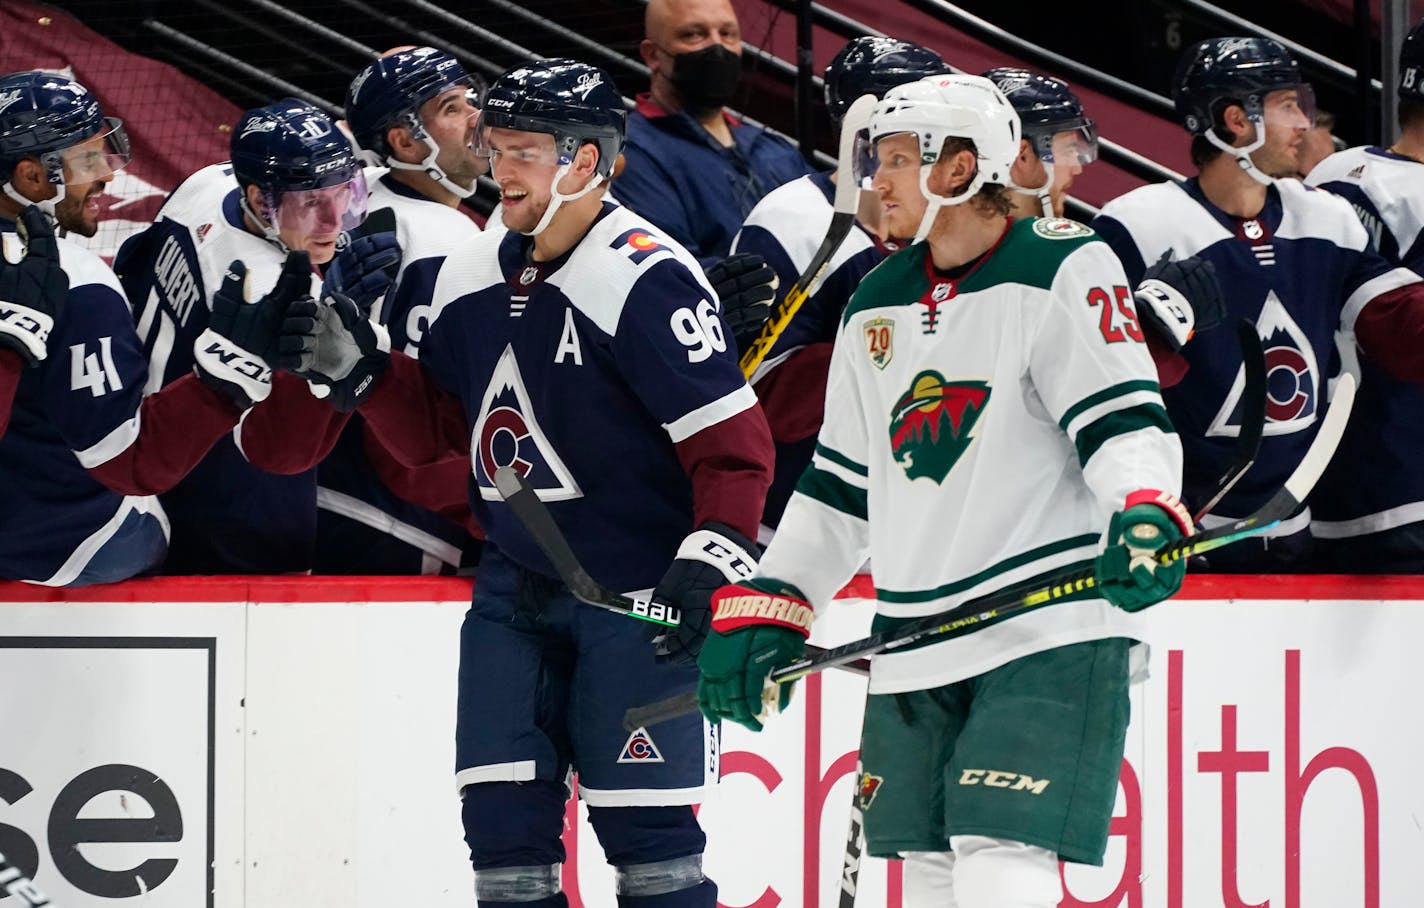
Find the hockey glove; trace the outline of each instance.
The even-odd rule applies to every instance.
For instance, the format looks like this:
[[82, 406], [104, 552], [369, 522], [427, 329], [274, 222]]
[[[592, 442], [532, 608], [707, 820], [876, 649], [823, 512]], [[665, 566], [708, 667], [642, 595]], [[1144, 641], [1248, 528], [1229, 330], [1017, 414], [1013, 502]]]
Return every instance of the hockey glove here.
[[390, 341], [387, 330], [360, 311], [355, 302], [342, 294], [333, 294], [319, 304], [309, 298], [292, 303], [281, 326], [279, 364], [282, 368], [308, 380], [315, 396], [328, 398], [339, 412], [352, 412], [373, 391], [389, 363]]
[[1165, 565], [1157, 562], [1154, 555], [1163, 546], [1180, 539], [1190, 532], [1190, 516], [1176, 499], [1164, 493], [1140, 492], [1128, 497], [1128, 507], [1112, 516], [1107, 535], [1107, 546], [1095, 563], [1096, 587], [1104, 599], [1129, 612], [1136, 612], [1170, 597], [1181, 587], [1186, 568], [1185, 558]]
[[770, 315], [779, 280], [775, 272], [759, 254], [739, 253], [728, 256], [705, 270], [707, 278], [720, 301], [723, 317], [731, 331], [739, 353], [755, 340]]
[[247, 267], [240, 259], [231, 262], [220, 286], [214, 295], [207, 327], [194, 342], [195, 372], [204, 383], [231, 398], [239, 408], [245, 409], [267, 398], [271, 388], [271, 365], [276, 359], [279, 330], [284, 313], [293, 300], [306, 296], [310, 289], [311, 273], [309, 255], [302, 250], [288, 253], [279, 277], [271, 291], [256, 302], [248, 302], [246, 292]]
[[739, 584], [721, 587], [713, 594], [711, 631], [697, 659], [701, 675], [697, 691], [699, 706], [710, 722], [729, 719], [759, 732], [768, 713], [784, 710], [791, 700], [792, 683], [778, 685], [774, 694], [766, 688], [768, 674], [803, 657], [815, 612], [797, 588], [765, 577]]
[[653, 639], [657, 660], [693, 664], [709, 631], [712, 594], [724, 584], [738, 582], [751, 577], [761, 548], [731, 528], [717, 522], [709, 522], [683, 540], [674, 560], [653, 592], [653, 601], [668, 603], [681, 610], [681, 619], [678, 628], [668, 629], [654, 626], [658, 633]]
[[1174, 352], [1181, 349], [1194, 333], [1214, 327], [1225, 318], [1225, 304], [1213, 263], [1195, 256], [1176, 261], [1172, 260], [1173, 251], [1169, 249], [1153, 265], [1146, 269], [1134, 295], [1139, 313]]
[[0, 253], [0, 347], [14, 350], [31, 367], [46, 357], [48, 337], [63, 310], [69, 286], [68, 277], [61, 267], [59, 251], [50, 219], [37, 206], [31, 205], [22, 211], [17, 222], [17, 233], [27, 249], [19, 263], [11, 263]]
[[323, 296], [339, 293], [348, 297], [364, 312], [370, 312], [376, 302], [387, 292], [394, 280], [401, 262], [402, 251], [393, 232], [386, 232], [356, 237], [349, 246], [332, 260], [325, 273], [323, 288]]

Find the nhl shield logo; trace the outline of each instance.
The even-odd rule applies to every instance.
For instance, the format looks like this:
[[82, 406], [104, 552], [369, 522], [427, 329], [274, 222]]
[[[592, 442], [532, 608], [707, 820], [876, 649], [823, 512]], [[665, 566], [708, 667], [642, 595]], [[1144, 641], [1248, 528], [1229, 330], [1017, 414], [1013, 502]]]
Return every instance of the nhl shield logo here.
[[867, 352], [872, 363], [883, 370], [893, 357], [893, 338], [894, 320], [886, 318], [875, 318], [868, 321], [863, 328]]
[[519, 277], [519, 284], [526, 287], [535, 282], [539, 276], [539, 268], [535, 265], [529, 265], [524, 268]]
[[889, 431], [893, 456], [911, 480], [923, 477], [940, 484], [973, 441], [973, 429], [990, 397], [990, 386], [984, 381], [948, 381], [935, 370], [925, 370], [916, 375], [909, 389], [899, 399], [892, 410]]
[[665, 760], [645, 728], [640, 727], [631, 734], [625, 743], [617, 762], [622, 763], [661, 763]]

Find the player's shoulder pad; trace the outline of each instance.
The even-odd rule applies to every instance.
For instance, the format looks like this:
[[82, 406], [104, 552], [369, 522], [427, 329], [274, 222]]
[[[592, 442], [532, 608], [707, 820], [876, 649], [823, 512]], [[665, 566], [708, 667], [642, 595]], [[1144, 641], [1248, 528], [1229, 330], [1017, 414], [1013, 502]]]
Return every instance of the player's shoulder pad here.
[[1016, 283], [1047, 289], [1051, 287], [1063, 262], [1088, 244], [1100, 246], [1111, 255], [1105, 244], [1092, 228], [1073, 219], [1057, 217], [1020, 219], [1013, 223], [1001, 243], [980, 269], [979, 279], [992, 283]]
[[1112, 219], [1120, 224], [1134, 242], [1143, 261], [1147, 263], [1155, 262], [1168, 249], [1173, 250], [1175, 259], [1191, 256], [1212, 245], [1233, 236], [1212, 214], [1176, 182], [1165, 182], [1140, 187], [1110, 201], [1100, 210], [1099, 217]]
[[[698, 261], [678, 243], [664, 235], [630, 210], [620, 205], [608, 212], [585, 236], [567, 262], [551, 279], [584, 315], [608, 335], [614, 335], [625, 305], [637, 284], [640, 293], [655, 293], [658, 286], [674, 291], [694, 283], [708, 299], [716, 299]], [[596, 274], [597, 280], [587, 279]]]
[[170, 195], [161, 207], [155, 221], [164, 217], [195, 227], [203, 223], [222, 219], [221, 203], [227, 194], [239, 188], [229, 162], [222, 162], [204, 167], [187, 177]]
[[69, 280], [70, 294], [87, 285], [95, 285], [109, 288], [115, 291], [121, 299], [127, 301], [117, 276], [99, 255], [66, 237], [57, 237], [57, 245], [60, 255], [60, 263]]
[[842, 314], [841, 327], [845, 326], [855, 314], [866, 310], [896, 304], [904, 299], [908, 290], [925, 282], [925, 258], [928, 248], [926, 242], [915, 243], [888, 256], [880, 262], [861, 280]]
[[829, 222], [829, 213], [833, 210], [819, 187], [809, 174], [775, 188], [757, 202], [745, 219], [743, 226], [759, 226], [772, 230], [793, 226], [799, 232], [810, 232], [814, 227], [806, 222], [807, 213], [817, 213], [823, 209], [828, 213], [825, 221]]
[[438, 271], [431, 294], [432, 310], [429, 317], [429, 324], [433, 325], [444, 311], [453, 304], [491, 286], [503, 285], [505, 281], [499, 262], [499, 246], [508, 235], [506, 231], [496, 230], [475, 233], [468, 241], [446, 256]]
[[1328, 183], [1336, 181], [1362, 185], [1371, 169], [1366, 146], [1357, 146], [1331, 154], [1319, 162], [1306, 177], [1305, 182], [1308, 186], [1321, 187]]
[[1275, 235], [1282, 239], [1306, 239], [1323, 240], [1342, 248], [1360, 251], [1369, 246], [1369, 237], [1354, 209], [1347, 200], [1336, 194], [1305, 185], [1298, 180], [1282, 179], [1275, 182], [1282, 202], [1283, 216]]
[[393, 191], [380, 181], [372, 185], [367, 211], [374, 212], [384, 208], [390, 209], [395, 218], [397, 239], [401, 246], [403, 263], [435, 256], [446, 256], [480, 232], [478, 225], [454, 207], [424, 197], [418, 198]]

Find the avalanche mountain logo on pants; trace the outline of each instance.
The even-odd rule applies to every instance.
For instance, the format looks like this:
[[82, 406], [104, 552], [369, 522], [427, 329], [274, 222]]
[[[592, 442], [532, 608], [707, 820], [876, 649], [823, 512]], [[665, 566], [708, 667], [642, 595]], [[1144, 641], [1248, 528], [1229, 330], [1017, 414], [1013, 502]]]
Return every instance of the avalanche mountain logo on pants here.
[[645, 728], [640, 727], [630, 734], [617, 761], [619, 763], [661, 763], [665, 760]]
[[892, 411], [889, 431], [892, 454], [911, 480], [925, 476], [940, 484], [973, 440], [973, 429], [990, 396], [990, 387], [985, 381], [967, 381], [949, 382], [935, 370], [925, 370], [916, 375], [909, 390], [900, 397]]

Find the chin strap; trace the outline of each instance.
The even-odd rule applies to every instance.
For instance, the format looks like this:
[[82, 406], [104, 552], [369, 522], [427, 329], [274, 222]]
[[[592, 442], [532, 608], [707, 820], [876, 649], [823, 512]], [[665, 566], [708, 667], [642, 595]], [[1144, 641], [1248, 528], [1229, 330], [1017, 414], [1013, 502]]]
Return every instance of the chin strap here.
[[928, 178], [933, 165], [921, 165], [919, 176], [919, 187], [922, 195], [928, 203], [912, 242], [920, 242], [925, 240], [941, 208], [960, 204], [970, 199], [977, 193], [984, 183], [983, 173], [977, 169], [972, 179], [963, 191], [953, 196], [944, 196], [931, 192], [928, 186]]
[[468, 198], [474, 194], [477, 187], [473, 184], [467, 188], [453, 182], [443, 170], [436, 164], [439, 148], [429, 137], [422, 137], [421, 140], [429, 150], [427, 155], [418, 165], [399, 161], [392, 157], [387, 157], [384, 163], [392, 169], [422, 172], [448, 192], [462, 199]]
[[67, 185], [62, 179], [52, 184], [57, 186], [57, 194], [53, 198], [42, 201], [33, 201], [23, 196], [13, 186], [12, 182], [6, 181], [0, 188], [4, 194], [23, 208], [33, 205], [46, 215], [54, 225], [58, 224], [56, 205], [67, 197]]
[[559, 207], [565, 202], [577, 200], [587, 194], [602, 183], [604, 179], [601, 174], [596, 173], [583, 188], [573, 194], [563, 194], [558, 191], [558, 185], [571, 168], [572, 162], [561, 164], [551, 180], [551, 199], [542, 217], [532, 230], [525, 232], [529, 236], [537, 236], [548, 227]]
[[1262, 185], [1269, 186], [1275, 182], [1274, 178], [1259, 170], [1249, 156], [1265, 143], [1265, 130], [1263, 118], [1254, 115], [1250, 119], [1256, 129], [1256, 138], [1248, 145], [1240, 147], [1229, 145], [1219, 137], [1213, 129], [1209, 129], [1204, 134], [1208, 142], [1222, 151], [1235, 157], [1238, 164], [1245, 173]]
[[1047, 161], [1041, 161], [1047, 177], [1041, 186], [1035, 187], [1022, 186], [1012, 182], [1008, 183], [1008, 188], [1024, 194], [1035, 196], [1038, 200], [1040, 205], [1040, 214], [1044, 217], [1054, 217], [1057, 213], [1054, 209], [1050, 193], [1050, 189], [1054, 180], [1054, 165]]

